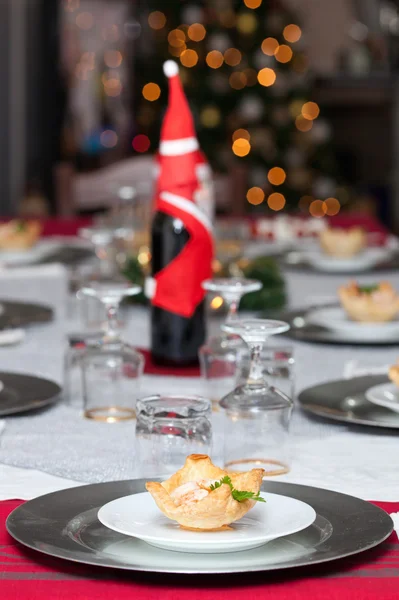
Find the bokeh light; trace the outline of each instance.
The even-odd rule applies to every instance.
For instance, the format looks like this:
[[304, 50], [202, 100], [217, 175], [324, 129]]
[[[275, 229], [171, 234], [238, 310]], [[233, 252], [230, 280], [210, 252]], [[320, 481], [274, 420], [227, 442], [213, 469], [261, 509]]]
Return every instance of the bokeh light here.
[[112, 148], [116, 146], [118, 141], [118, 137], [115, 131], [111, 130], [107, 130], [103, 131], [100, 137], [100, 141], [103, 146], [107, 148]]
[[274, 54], [277, 61], [281, 63], [287, 63], [292, 59], [293, 53], [292, 49], [287, 45], [285, 44], [281, 44], [283, 45], [279, 45]]
[[111, 78], [105, 80], [104, 83], [104, 88], [105, 94], [111, 97], [116, 97], [120, 95], [122, 90], [122, 85], [119, 79], [115, 77], [111, 77]]
[[132, 146], [135, 151], [142, 153], [144, 153], [148, 151], [150, 147], [150, 141], [147, 135], [140, 134], [136, 136], [135, 136], [132, 142]]
[[268, 205], [271, 210], [278, 211], [283, 209], [286, 203], [286, 200], [283, 194], [274, 192], [276, 193], [274, 193], [270, 194], [267, 200]]
[[313, 121], [306, 119], [301, 115], [298, 115], [295, 120], [295, 125], [298, 130], [302, 132], [305, 132], [310, 131], [313, 125]]
[[237, 72], [239, 71], [232, 73], [229, 78], [229, 83], [232, 88], [236, 90], [240, 90], [244, 88], [246, 86], [247, 80], [245, 74], [242, 72]]
[[269, 170], [267, 177], [270, 183], [277, 186], [283, 184], [286, 178], [286, 174], [284, 170], [280, 167], [274, 167]]
[[270, 68], [262, 68], [258, 73], [258, 79], [259, 83], [263, 86], [268, 87], [272, 86], [275, 82], [276, 78], [276, 74], [274, 70]]
[[195, 66], [198, 62], [199, 57], [198, 56], [197, 52], [191, 49], [187, 49], [180, 54], [180, 60], [182, 65], [188, 68], [191, 68]]
[[298, 25], [294, 24], [289, 24], [284, 28], [283, 33], [283, 38], [290, 43], [294, 43], [298, 41], [301, 37], [302, 33], [300, 28]]
[[89, 30], [93, 27], [94, 19], [92, 14], [88, 12], [82, 12], [77, 15], [76, 20], [76, 24], [80, 29], [85, 30]]
[[232, 148], [234, 154], [239, 157], [243, 157], [248, 155], [251, 149], [251, 146], [248, 140], [243, 138], [239, 138], [234, 141]]
[[241, 138], [242, 139], [247, 140], [249, 143], [250, 139], [250, 135], [249, 132], [245, 129], [237, 129], [233, 134], [232, 136], [233, 142]]
[[325, 214], [329, 216], [333, 216], [337, 215], [340, 211], [341, 206], [339, 201], [337, 198], [331, 197], [332, 198], [327, 198], [324, 202], [324, 204]]
[[301, 111], [302, 115], [305, 119], [312, 120], [316, 119], [319, 116], [320, 112], [319, 106], [314, 102], [308, 102], [303, 105], [303, 106]]
[[204, 26], [202, 24], [198, 23], [193, 23], [195, 24], [190, 25], [187, 31], [187, 35], [191, 40], [195, 42], [199, 42], [203, 40], [205, 38], [206, 34], [206, 30]]
[[64, 0], [64, 10], [67, 12], [73, 12], [79, 8], [80, 6], [80, 0]]
[[121, 52], [120, 52], [116, 50], [107, 50], [104, 55], [104, 61], [106, 66], [110, 68], [117, 68], [121, 65], [123, 58]]
[[274, 56], [277, 49], [278, 49], [279, 45], [278, 40], [272, 37], [267, 37], [269, 38], [264, 39], [261, 46], [262, 52], [266, 55], [270, 56]]
[[301, 115], [302, 108], [304, 103], [304, 100], [297, 99], [292, 101], [289, 106], [289, 111], [293, 119], [299, 115]]
[[244, 0], [244, 4], [248, 7], [246, 8], [255, 9], [257, 8], [262, 4], [262, 0]]
[[161, 94], [161, 90], [159, 85], [155, 83], [152, 82], [145, 84], [142, 90], [142, 94], [145, 99], [152, 102], [158, 100]]
[[234, 48], [230, 48], [224, 52], [224, 60], [226, 64], [233, 67], [239, 65], [242, 59], [242, 55], [240, 51]]
[[256, 17], [253, 13], [244, 12], [239, 15], [238, 14], [236, 26], [240, 33], [247, 35], [254, 33], [258, 25], [258, 21]]
[[204, 127], [211, 128], [217, 127], [221, 121], [221, 114], [219, 108], [215, 106], [209, 106], [205, 107], [201, 113], [200, 120]]
[[214, 50], [208, 53], [206, 57], [206, 61], [209, 67], [216, 69], [221, 67], [223, 63], [224, 59], [223, 55], [220, 51]]
[[224, 302], [223, 298], [221, 296], [217, 296], [213, 298], [210, 303], [210, 307], [214, 310], [218, 310], [219, 309], [223, 306]]
[[325, 203], [321, 200], [314, 200], [310, 203], [309, 208], [309, 212], [313, 217], [320, 218], [325, 216], [326, 212], [326, 208]]
[[253, 187], [248, 190], [246, 197], [248, 202], [253, 205], [259, 205], [263, 202], [265, 198], [265, 194], [263, 190], [259, 187]]
[[168, 35], [168, 41], [170, 46], [178, 48], [183, 46], [185, 43], [186, 37], [184, 32], [180, 29], [175, 29], [171, 31], [170, 31]]
[[165, 14], [160, 11], [154, 11], [149, 14], [148, 21], [150, 27], [155, 30], [160, 30], [164, 28], [167, 20]]

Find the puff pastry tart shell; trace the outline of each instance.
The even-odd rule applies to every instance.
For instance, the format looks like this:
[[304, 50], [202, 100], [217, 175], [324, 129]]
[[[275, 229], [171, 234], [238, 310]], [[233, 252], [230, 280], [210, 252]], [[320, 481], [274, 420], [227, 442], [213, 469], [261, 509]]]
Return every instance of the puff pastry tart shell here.
[[367, 236], [363, 229], [359, 228], [353, 228], [348, 230], [335, 228], [327, 228], [319, 233], [319, 239], [322, 250], [328, 255], [340, 258], [348, 258], [361, 252], [367, 246]]
[[389, 282], [381, 282], [372, 292], [364, 292], [355, 281], [346, 286], [341, 286], [338, 291], [339, 298], [343, 307], [349, 316], [354, 320], [360, 322], [388, 322], [394, 320], [399, 313], [399, 296]]
[[40, 236], [42, 228], [39, 222], [34, 221], [23, 223], [23, 227], [19, 228], [19, 222], [14, 220], [0, 226], [0, 250], [25, 250], [31, 248], [37, 241]]
[[[212, 491], [208, 488], [214, 481], [218, 481], [228, 475], [235, 489], [242, 491], [248, 491], [257, 494], [260, 490], [264, 473], [264, 469], [256, 469], [243, 473], [228, 472], [214, 465], [209, 457], [205, 455], [195, 454], [187, 457], [185, 465], [167, 480], [162, 483], [154, 482], [147, 482], [146, 488], [152, 496], [160, 510], [170, 519], [178, 522], [182, 527], [194, 530], [217, 530], [222, 529], [241, 518], [257, 503], [250, 499], [239, 502], [234, 499], [229, 484], [223, 484]], [[179, 498], [180, 490], [188, 493], [184, 496]]]

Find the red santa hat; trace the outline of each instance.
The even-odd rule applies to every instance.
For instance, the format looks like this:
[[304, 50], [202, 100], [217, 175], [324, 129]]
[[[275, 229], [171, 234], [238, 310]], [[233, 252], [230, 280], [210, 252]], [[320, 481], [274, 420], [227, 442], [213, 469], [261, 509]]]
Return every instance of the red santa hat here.
[[188, 197], [192, 198], [201, 178], [201, 169], [204, 169], [204, 158], [199, 148], [199, 144], [196, 135], [194, 121], [179, 75], [178, 64], [170, 60], [164, 63], [164, 72], [169, 82], [169, 100], [161, 131], [161, 139], [157, 158], [158, 166], [158, 174], [157, 189], [158, 193], [165, 191], [178, 191]]

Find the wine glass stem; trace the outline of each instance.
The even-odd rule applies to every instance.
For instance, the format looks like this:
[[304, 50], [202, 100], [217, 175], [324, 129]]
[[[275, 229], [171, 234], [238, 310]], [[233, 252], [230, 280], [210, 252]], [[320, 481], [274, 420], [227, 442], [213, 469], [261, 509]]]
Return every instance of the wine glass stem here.
[[114, 339], [118, 339], [120, 333], [119, 329], [118, 316], [118, 306], [111, 304], [106, 304], [107, 322], [107, 337]]
[[226, 319], [226, 323], [231, 323], [238, 320], [239, 319], [238, 312], [239, 305], [240, 299], [235, 299], [233, 300], [229, 300], [227, 301], [228, 307], [228, 313]]
[[250, 346], [250, 351], [251, 357], [249, 378], [249, 382], [253, 383], [259, 382], [264, 379], [263, 376], [261, 360], [262, 344], [255, 344]]

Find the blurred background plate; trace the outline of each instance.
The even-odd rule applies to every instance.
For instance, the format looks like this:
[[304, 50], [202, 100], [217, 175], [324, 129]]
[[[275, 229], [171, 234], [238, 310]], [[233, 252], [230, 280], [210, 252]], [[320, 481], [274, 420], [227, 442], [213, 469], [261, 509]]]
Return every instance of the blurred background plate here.
[[45, 379], [33, 376], [16, 373], [0, 372], [0, 381], [3, 387], [0, 392], [0, 417], [2, 417], [39, 409], [56, 402], [60, 398], [61, 389], [55, 382]]
[[20, 327], [35, 323], [40, 323], [52, 321], [54, 315], [53, 310], [51, 307], [39, 304], [13, 301], [4, 301], [0, 298], [0, 329]]

